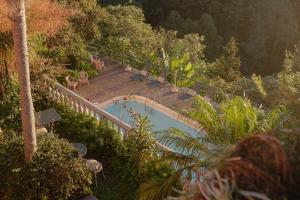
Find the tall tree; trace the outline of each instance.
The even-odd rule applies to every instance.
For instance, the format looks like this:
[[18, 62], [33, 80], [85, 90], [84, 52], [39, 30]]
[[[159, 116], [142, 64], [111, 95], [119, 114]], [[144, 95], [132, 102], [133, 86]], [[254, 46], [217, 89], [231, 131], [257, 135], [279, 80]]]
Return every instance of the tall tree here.
[[25, 5], [25, 0], [6, 0], [7, 5], [9, 6], [13, 37], [14, 45], [14, 51], [15, 61], [17, 68], [18, 76], [20, 87], [20, 101], [21, 113], [22, 125], [24, 141], [24, 146], [25, 158], [28, 162], [31, 159], [34, 153], [37, 149], [36, 136], [35, 128], [34, 111], [31, 93], [30, 79], [29, 68], [28, 53], [27, 40], [26, 28]]
[[221, 77], [227, 81], [234, 81], [240, 78], [241, 73], [240, 72], [240, 67], [241, 63], [240, 58], [238, 55], [239, 48], [238, 50], [237, 44], [234, 38], [231, 38], [228, 42], [226, 46], [224, 47], [224, 51], [222, 55], [217, 59], [216, 58], [215, 67], [215, 73], [216, 73]]

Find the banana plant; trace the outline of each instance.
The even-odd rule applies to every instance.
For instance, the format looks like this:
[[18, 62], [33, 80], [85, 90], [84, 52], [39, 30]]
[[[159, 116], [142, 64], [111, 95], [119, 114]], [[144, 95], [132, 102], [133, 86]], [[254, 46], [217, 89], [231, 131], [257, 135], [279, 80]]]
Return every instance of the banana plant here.
[[165, 53], [164, 49], [162, 47], [162, 53], [163, 63], [165, 71], [165, 74], [172, 73], [173, 77], [174, 84], [176, 87], [178, 78], [178, 73], [183, 75], [184, 77], [189, 78], [193, 76], [195, 72], [194, 67], [190, 61], [190, 57], [188, 53], [186, 52], [182, 53], [177, 49], [174, 50], [173, 55], [169, 55]]

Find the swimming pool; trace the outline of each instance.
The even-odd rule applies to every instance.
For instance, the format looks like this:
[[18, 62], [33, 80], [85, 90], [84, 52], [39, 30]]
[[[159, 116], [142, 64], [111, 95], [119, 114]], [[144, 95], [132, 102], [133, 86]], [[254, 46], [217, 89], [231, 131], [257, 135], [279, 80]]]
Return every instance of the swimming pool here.
[[137, 101], [131, 100], [119, 100], [104, 107], [104, 110], [116, 117], [120, 120], [132, 126], [134, 120], [130, 113], [131, 112], [139, 113], [142, 116], [147, 116], [151, 123], [152, 127], [152, 131], [157, 132], [166, 131], [171, 128], [175, 128], [191, 135], [192, 136], [199, 136], [199, 130], [193, 127], [188, 125], [182, 121], [176, 119], [176, 117], [171, 117], [164, 113], [158, 110], [153, 107]]

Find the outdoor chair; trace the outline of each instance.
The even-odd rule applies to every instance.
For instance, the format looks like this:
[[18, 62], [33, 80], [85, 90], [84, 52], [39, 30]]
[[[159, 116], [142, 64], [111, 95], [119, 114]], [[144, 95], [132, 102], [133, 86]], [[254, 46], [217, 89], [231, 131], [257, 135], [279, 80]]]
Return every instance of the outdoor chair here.
[[84, 71], [80, 71], [79, 74], [79, 85], [84, 85], [85, 84], [89, 85], [89, 83], [88, 74]]
[[166, 80], [162, 77], [160, 75], [157, 79], [157, 81], [163, 84], [165, 81]]
[[79, 83], [68, 76], [66, 77], [67, 87], [67, 88], [75, 91], [78, 84]]
[[47, 129], [44, 127], [38, 128], [40, 127], [36, 127], [36, 135], [41, 135], [49, 133]]
[[132, 70], [132, 69], [128, 64], [124, 70], [127, 72], [131, 72]]
[[85, 159], [87, 168], [92, 172], [94, 173], [95, 181], [96, 187], [97, 185], [97, 174], [103, 170], [103, 167], [101, 163], [96, 160], [92, 159]]
[[141, 82], [143, 79], [143, 75], [139, 74], [136, 74], [130, 77], [130, 79], [134, 81], [140, 80]]
[[176, 93], [179, 92], [178, 88], [174, 85], [172, 85], [170, 89], [171, 94], [172, 93]]
[[104, 61], [100, 61], [99, 59], [100, 64], [98, 66], [96, 70], [100, 72], [103, 72], [105, 69]]
[[99, 72], [102, 72], [103, 71], [105, 67], [104, 62], [99, 59], [101, 58], [94, 58], [92, 61], [92, 65], [95, 70]]
[[187, 100], [197, 95], [197, 92], [191, 89], [187, 88], [182, 88], [184, 89], [182, 94], [179, 95], [179, 99], [183, 100]]
[[148, 83], [147, 84], [148, 86], [153, 87], [158, 87], [162, 84], [157, 80], [153, 80]]
[[141, 69], [140, 74], [146, 77], [148, 74], [149, 73], [145, 70], [142, 70]]
[[187, 100], [191, 98], [192, 97], [194, 97], [192, 95], [185, 93], [184, 94], [180, 94], [179, 97], [180, 100]]
[[197, 95], [197, 92], [194, 90], [190, 89], [189, 88], [187, 93], [192, 96], [193, 96], [193, 97]]

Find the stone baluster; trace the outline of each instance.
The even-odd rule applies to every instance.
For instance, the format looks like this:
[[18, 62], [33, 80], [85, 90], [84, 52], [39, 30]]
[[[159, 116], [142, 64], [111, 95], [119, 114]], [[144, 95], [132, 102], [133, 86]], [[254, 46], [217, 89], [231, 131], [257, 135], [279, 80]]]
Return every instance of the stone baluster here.
[[78, 100], [74, 100], [74, 108], [76, 112], [80, 112], [79, 109], [79, 104]]
[[83, 105], [80, 101], [79, 104], [79, 111], [80, 113], [84, 113], [84, 110]]

